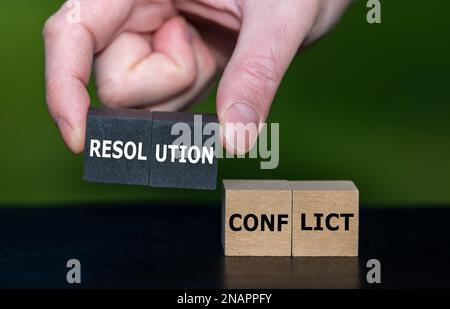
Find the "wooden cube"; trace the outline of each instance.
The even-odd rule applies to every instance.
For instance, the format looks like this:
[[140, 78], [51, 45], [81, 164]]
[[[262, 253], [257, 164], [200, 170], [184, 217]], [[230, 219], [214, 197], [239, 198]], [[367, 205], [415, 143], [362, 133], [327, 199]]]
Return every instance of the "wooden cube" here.
[[281, 180], [224, 180], [224, 197], [222, 209], [223, 239], [222, 238], [225, 256], [291, 256], [291, 226], [292, 192], [287, 181]]
[[292, 256], [358, 256], [358, 250], [359, 196], [358, 188], [350, 181], [290, 181], [293, 192], [292, 241]]

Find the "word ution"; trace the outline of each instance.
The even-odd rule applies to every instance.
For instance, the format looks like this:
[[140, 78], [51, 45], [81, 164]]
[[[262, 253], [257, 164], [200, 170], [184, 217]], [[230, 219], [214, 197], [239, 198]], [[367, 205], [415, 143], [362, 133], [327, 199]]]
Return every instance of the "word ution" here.
[[203, 164], [214, 164], [214, 147], [205, 147], [191, 146], [189, 147], [185, 145], [164, 145], [156, 144], [156, 151], [155, 155], [158, 162], [165, 162], [168, 158], [168, 153], [169, 151], [170, 162], [187, 163], [196, 164], [200, 162]]

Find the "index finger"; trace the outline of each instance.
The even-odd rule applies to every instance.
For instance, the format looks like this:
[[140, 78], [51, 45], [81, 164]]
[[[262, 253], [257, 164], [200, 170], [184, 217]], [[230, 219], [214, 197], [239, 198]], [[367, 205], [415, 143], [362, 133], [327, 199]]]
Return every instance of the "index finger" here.
[[55, 121], [67, 146], [75, 153], [83, 152], [87, 110], [90, 104], [90, 98], [85, 86], [89, 81], [94, 54], [104, 48], [119, 29], [123, 26], [133, 7], [134, 0], [77, 0], [68, 2], [45, 23], [44, 32], [46, 63], [46, 87], [48, 110]]

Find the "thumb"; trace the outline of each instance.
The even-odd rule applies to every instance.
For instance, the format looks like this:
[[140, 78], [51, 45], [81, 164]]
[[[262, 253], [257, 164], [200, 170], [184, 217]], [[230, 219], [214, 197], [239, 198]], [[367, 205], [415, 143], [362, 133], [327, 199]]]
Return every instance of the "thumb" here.
[[217, 100], [217, 111], [223, 131], [222, 142], [228, 152], [238, 154], [246, 153], [253, 147], [258, 135], [261, 123], [265, 122], [273, 99], [281, 81], [291, 61], [296, 54], [301, 43], [313, 25], [317, 10], [312, 4], [316, 1], [303, 1], [293, 0], [273, 1], [247, 0], [241, 1], [242, 25], [238, 41], [232, 57], [226, 67], [219, 86]]

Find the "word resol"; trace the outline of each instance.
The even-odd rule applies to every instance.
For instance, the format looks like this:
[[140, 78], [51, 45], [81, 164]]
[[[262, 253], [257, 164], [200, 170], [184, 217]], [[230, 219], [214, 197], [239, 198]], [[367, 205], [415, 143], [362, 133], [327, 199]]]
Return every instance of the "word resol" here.
[[142, 144], [140, 141], [136, 146], [136, 143], [130, 141], [125, 143], [123, 141], [119, 141], [103, 140], [102, 142], [98, 140], [92, 139], [90, 142], [90, 157], [94, 157], [94, 154], [98, 158], [106, 158], [121, 159], [124, 157], [128, 160], [134, 160], [137, 155], [137, 160], [143, 161], [147, 160], [147, 156], [142, 155]]

